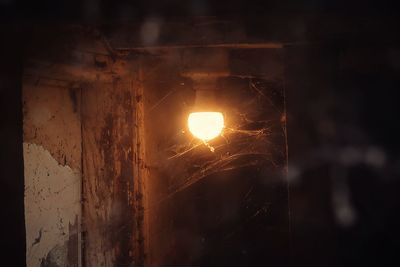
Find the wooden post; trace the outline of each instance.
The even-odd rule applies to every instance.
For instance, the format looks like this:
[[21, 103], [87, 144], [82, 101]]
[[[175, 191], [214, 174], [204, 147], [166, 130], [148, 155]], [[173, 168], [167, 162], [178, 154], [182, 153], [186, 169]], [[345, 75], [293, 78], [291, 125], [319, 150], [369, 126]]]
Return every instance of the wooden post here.
[[129, 81], [116, 78], [110, 83], [92, 83], [82, 90], [82, 130], [83, 152], [83, 190], [84, 200], [83, 211], [85, 231], [84, 240], [85, 240], [84, 255], [86, 266], [131, 266], [133, 262], [133, 244], [132, 239], [133, 235], [134, 213], [135, 208], [132, 194], [134, 186], [135, 124], [134, 109], [135, 111], [134, 95], [132, 85]]
[[138, 79], [134, 82], [136, 107], [135, 112], [135, 148], [134, 167], [135, 165], [134, 178], [134, 183], [133, 194], [134, 192], [133, 202], [135, 214], [134, 219], [134, 258], [135, 266], [146, 266], [146, 258], [148, 242], [147, 236], [148, 230], [148, 224], [147, 220], [148, 216], [146, 185], [148, 175], [148, 171], [145, 162], [145, 134], [144, 111], [144, 97], [142, 77], [142, 71], [140, 68]]

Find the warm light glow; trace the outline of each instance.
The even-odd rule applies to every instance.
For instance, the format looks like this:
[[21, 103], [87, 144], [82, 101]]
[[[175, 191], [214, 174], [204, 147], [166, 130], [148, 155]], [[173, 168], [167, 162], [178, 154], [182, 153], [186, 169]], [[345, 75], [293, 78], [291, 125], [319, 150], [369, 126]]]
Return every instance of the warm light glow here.
[[204, 141], [210, 140], [220, 135], [224, 126], [224, 118], [221, 112], [194, 112], [189, 115], [188, 120], [188, 126], [191, 133], [196, 137]]

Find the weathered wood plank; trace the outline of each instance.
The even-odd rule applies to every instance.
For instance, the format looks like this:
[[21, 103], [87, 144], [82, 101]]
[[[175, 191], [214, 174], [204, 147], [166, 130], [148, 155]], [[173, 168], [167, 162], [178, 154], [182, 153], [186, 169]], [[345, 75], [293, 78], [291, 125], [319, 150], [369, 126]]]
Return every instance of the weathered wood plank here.
[[135, 147], [134, 168], [134, 186], [133, 190], [134, 200], [134, 223], [133, 227], [134, 231], [134, 237], [133, 241], [134, 245], [134, 256], [135, 266], [147, 266], [148, 262], [147, 257], [149, 241], [148, 238], [149, 229], [148, 218], [148, 207], [147, 203], [148, 195], [148, 181], [149, 173], [146, 165], [145, 132], [145, 103], [143, 83], [143, 74], [141, 68], [138, 73], [138, 76], [133, 83], [135, 90], [135, 99], [136, 103], [135, 116], [135, 136], [134, 143]]
[[[106, 25], [102, 30], [109, 41], [111, 46], [116, 49], [120, 49], [138, 47], [148, 47], [161, 45], [166, 46], [223, 44], [230, 43], [247, 43], [252, 41], [247, 38], [242, 24], [237, 21], [223, 21], [210, 18], [183, 19], [163, 21], [157, 18], [149, 18], [140, 22], [122, 23], [118, 25]], [[130, 34], [126, 34], [128, 31]]]
[[29, 40], [30, 44], [26, 49], [26, 54], [30, 56], [24, 60], [24, 77], [32, 77], [37, 80], [50, 79], [67, 81], [72, 82], [95, 82], [101, 80], [105, 82], [111, 82], [114, 77], [123, 75], [128, 69], [126, 67], [126, 61], [120, 59], [116, 61], [116, 57], [113, 53], [112, 49], [104, 38], [96, 29], [89, 27], [61, 25], [57, 25], [38, 28], [32, 28], [29, 32], [31, 36]]
[[134, 211], [133, 200], [134, 160], [135, 116], [134, 95], [131, 82], [125, 80], [115, 79], [113, 83], [93, 83], [82, 89], [82, 129], [83, 151], [83, 186], [84, 202], [83, 209], [85, 233], [85, 241], [84, 254], [86, 266], [131, 266], [133, 259], [133, 237]]

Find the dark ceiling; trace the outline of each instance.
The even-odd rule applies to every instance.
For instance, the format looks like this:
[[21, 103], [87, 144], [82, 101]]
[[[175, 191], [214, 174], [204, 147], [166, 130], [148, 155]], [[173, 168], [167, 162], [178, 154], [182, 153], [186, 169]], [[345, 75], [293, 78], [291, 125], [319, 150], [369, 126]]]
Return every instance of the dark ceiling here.
[[212, 15], [223, 16], [233, 16], [250, 17], [254, 15], [283, 14], [328, 14], [333, 13], [337, 14], [360, 15], [370, 14], [381, 15], [396, 14], [396, 10], [390, 1], [364, 1], [358, 0], [354, 1], [336, 0], [303, 0], [299, 1], [281, 0], [264, 1], [262, 0], [220, 0], [216, 1], [208, 0], [190, 0], [186, 1], [178, 0], [147, 0], [133, 1], [125, 0], [121, 1], [105, 0], [87, 0], [53, 1], [49, 0], [35, 1], [2, 0], [0, 3], [2, 19], [39, 20], [87, 20], [91, 21], [123, 19], [136, 19], [145, 17], [151, 15], [166, 17], [175, 16], [208, 16]]

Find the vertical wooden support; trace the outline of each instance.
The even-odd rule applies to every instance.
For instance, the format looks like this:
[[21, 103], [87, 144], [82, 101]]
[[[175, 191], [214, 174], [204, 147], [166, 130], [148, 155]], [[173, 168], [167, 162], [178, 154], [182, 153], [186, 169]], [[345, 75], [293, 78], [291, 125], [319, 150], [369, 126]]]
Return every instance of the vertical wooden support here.
[[92, 83], [82, 90], [82, 129], [83, 151], [83, 187], [84, 201], [83, 210], [85, 233], [84, 257], [86, 266], [133, 266], [133, 238], [134, 211], [137, 207], [133, 205], [134, 201], [132, 194], [134, 186], [135, 124], [135, 109], [134, 96], [131, 82], [116, 78], [110, 83]]
[[134, 256], [135, 266], [146, 266], [146, 261], [148, 241], [147, 237], [148, 229], [147, 215], [148, 211], [147, 203], [146, 184], [148, 175], [148, 171], [145, 162], [145, 131], [144, 108], [144, 97], [142, 76], [142, 71], [140, 68], [138, 79], [134, 81], [136, 107], [135, 112], [135, 126], [136, 132], [135, 137], [135, 161], [134, 184], [134, 208], [135, 212], [134, 229]]

